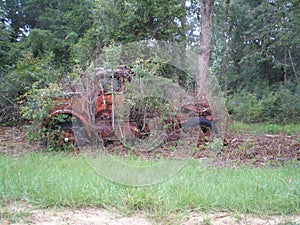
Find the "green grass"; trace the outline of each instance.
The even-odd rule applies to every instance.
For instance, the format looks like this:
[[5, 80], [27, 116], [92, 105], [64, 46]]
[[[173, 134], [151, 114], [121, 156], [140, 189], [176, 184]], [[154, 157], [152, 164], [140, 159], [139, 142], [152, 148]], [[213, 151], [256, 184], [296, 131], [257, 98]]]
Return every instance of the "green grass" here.
[[270, 214], [287, 214], [300, 212], [300, 165], [296, 162], [280, 167], [273, 168], [269, 167], [211, 168], [202, 170], [198, 160], [191, 160], [187, 166], [170, 179], [158, 184], [144, 187], [136, 187], [119, 185], [108, 181], [100, 176], [88, 165], [83, 157], [72, 157], [58, 154], [54, 155], [48, 154], [31, 154], [16, 158], [0, 155], [0, 205], [4, 205], [11, 201], [20, 200], [43, 207], [64, 206], [74, 207], [89, 206], [97, 206], [107, 208], [116, 208], [128, 212], [136, 210], [141, 210], [160, 216], [175, 212], [183, 212], [189, 210], [209, 211], [214, 210], [226, 210], [243, 213]]
[[277, 124], [271, 124], [257, 123], [247, 124], [242, 122], [236, 121], [234, 121], [233, 126], [232, 124], [229, 128], [231, 132], [236, 132], [247, 133], [256, 135], [267, 134], [280, 134], [280, 133], [288, 135], [299, 134], [300, 134], [300, 125], [298, 124], [287, 124], [283, 125]]
[[[12, 213], [6, 210], [7, 211], [5, 211], [1, 213], [0, 211], [0, 223], [1, 221], [1, 220], [6, 221], [9, 223], [7, 224], [19, 223], [17, 222], [29, 223], [28, 219], [27, 219], [30, 215], [30, 213], [26, 212], [20, 212]], [[6, 224], [5, 222], [2, 224]]]

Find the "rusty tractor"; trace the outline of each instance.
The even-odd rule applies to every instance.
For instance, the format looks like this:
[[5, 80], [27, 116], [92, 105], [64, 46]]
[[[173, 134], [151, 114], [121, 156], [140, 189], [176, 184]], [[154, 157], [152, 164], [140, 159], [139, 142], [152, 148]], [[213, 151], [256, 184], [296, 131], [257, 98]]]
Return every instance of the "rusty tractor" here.
[[[121, 66], [113, 72], [102, 68], [99, 68], [88, 89], [86, 84], [82, 84], [85, 86], [84, 91], [75, 90], [71, 92], [64, 93], [64, 97], [55, 101], [56, 105], [51, 110], [43, 125], [48, 130], [54, 130], [58, 132], [55, 137], [57, 145], [76, 145], [77, 140], [74, 134], [77, 129], [83, 129], [84, 137], [89, 139], [95, 137], [107, 142], [111, 142], [119, 139], [124, 136], [132, 138], [144, 139], [150, 136], [153, 132], [153, 122], [157, 118], [161, 118], [161, 122], [164, 124], [163, 128], [167, 134], [166, 141], [179, 139], [180, 132], [185, 132], [188, 128], [200, 127], [202, 132], [208, 137], [211, 131], [216, 131], [211, 114], [211, 112], [208, 105], [198, 103], [188, 104], [183, 107], [183, 110], [193, 112], [193, 116], [183, 118], [179, 113], [174, 113], [173, 109], [167, 111], [167, 113], [161, 110], [161, 104], [165, 104], [163, 99], [143, 99], [130, 108], [127, 119], [120, 121], [115, 110], [124, 104], [124, 99], [122, 99], [122, 93], [126, 92], [126, 84], [131, 82], [135, 75], [129, 67]], [[67, 118], [62, 121], [54, 119], [60, 116]], [[74, 118], [77, 122], [80, 126], [74, 126]], [[153, 106], [149, 108], [149, 100]], [[115, 124], [118, 125], [117, 129]], [[106, 76], [106, 79], [102, 79]]]

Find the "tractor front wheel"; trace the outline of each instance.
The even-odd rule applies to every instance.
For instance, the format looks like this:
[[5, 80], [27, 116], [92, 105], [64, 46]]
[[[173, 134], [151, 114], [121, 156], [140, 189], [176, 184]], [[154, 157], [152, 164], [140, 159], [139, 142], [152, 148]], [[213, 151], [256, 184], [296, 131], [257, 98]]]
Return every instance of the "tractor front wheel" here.
[[72, 122], [62, 122], [54, 125], [49, 126], [46, 131], [46, 140], [45, 138], [47, 148], [53, 150], [57, 151], [58, 150], [75, 150], [76, 146], [75, 137], [74, 131], [72, 126]]
[[59, 127], [59, 132], [57, 136], [57, 142], [58, 146], [64, 146], [62, 145], [71, 146], [75, 146], [75, 135], [72, 127], [72, 123], [70, 122], [66, 122], [58, 125]]

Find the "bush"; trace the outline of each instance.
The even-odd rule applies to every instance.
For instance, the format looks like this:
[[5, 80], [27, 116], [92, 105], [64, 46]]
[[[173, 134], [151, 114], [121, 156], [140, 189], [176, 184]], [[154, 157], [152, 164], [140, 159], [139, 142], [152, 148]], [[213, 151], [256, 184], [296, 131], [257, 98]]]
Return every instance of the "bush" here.
[[227, 104], [228, 111], [229, 111], [234, 119], [249, 123], [256, 122], [284, 123], [299, 122], [300, 120], [300, 85], [288, 83], [288, 84], [277, 87], [273, 87], [273, 90], [278, 89], [275, 91], [270, 91], [260, 96], [244, 91], [239, 92], [229, 97]]
[[49, 86], [45, 88], [37, 88], [36, 83], [32, 84], [32, 89], [20, 97], [21, 110], [23, 118], [31, 121], [42, 122], [45, 118], [49, 116], [49, 112], [52, 107], [53, 107], [55, 102], [54, 100], [58, 98], [63, 96], [61, 89], [58, 84], [49, 84]]
[[230, 96], [227, 102], [227, 108], [229, 112], [233, 117], [234, 119], [249, 123], [255, 122], [259, 122], [261, 119], [263, 111], [262, 105], [260, 101], [258, 101], [258, 96], [254, 94], [249, 93], [245, 91], [240, 91], [242, 92], [237, 93], [232, 96]]
[[59, 81], [61, 77], [60, 72], [53, 65], [53, 53], [45, 53], [43, 57], [39, 58], [34, 57], [32, 53], [26, 53], [18, 60], [15, 66], [11, 66], [5, 73], [1, 73], [0, 80], [0, 91], [1, 89], [0, 105], [1, 109], [0, 114], [0, 123], [5, 125], [9, 125], [17, 123], [21, 121], [20, 110], [18, 102], [19, 98], [25, 93], [29, 93], [33, 86], [35, 90], [46, 86], [50, 83], [55, 83]]

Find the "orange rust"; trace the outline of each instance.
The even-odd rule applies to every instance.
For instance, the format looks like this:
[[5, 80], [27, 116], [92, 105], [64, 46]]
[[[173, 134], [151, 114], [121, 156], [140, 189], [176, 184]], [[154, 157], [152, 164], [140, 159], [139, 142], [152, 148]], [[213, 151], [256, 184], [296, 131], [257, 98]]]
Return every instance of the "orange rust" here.
[[[52, 109], [50, 111], [50, 116], [45, 121], [46, 126], [50, 122], [51, 118], [61, 114], [68, 114], [79, 118], [83, 124], [89, 137], [92, 137], [91, 122], [95, 120], [98, 134], [101, 138], [108, 139], [113, 137], [115, 132], [113, 127], [114, 123], [112, 116], [114, 110], [113, 105], [117, 105], [121, 106], [124, 105], [123, 99], [118, 93], [125, 90], [124, 85], [132, 79], [132, 73], [127, 71], [129, 69], [123, 69], [113, 75], [115, 80], [119, 82], [120, 86], [112, 92], [112, 90], [106, 90], [99, 83], [99, 79], [101, 78], [101, 74], [96, 74], [94, 81], [94, 89], [91, 96], [83, 96], [79, 93], [75, 94], [69, 98], [56, 100], [57, 105]], [[143, 121], [136, 121], [136, 118], [129, 116], [128, 121], [124, 121], [124, 124], [119, 124], [120, 133], [128, 137], [142, 137], [150, 133], [150, 125]], [[208, 105], [204, 103], [195, 102], [194, 104], [189, 104], [183, 107], [187, 110], [198, 113], [199, 117], [204, 117], [210, 121], [212, 118], [210, 109]], [[170, 116], [170, 118], [165, 120], [166, 124], [170, 124], [166, 131], [169, 134], [175, 136], [170, 139], [175, 139], [179, 136], [180, 130], [180, 123], [184, 121], [178, 113], [175, 117]], [[153, 117], [159, 117], [159, 113], [150, 109], [146, 112], [148, 119]], [[94, 108], [94, 112], [90, 113], [91, 108], [88, 101], [84, 98], [93, 99]], [[133, 109], [133, 113], [135, 112], [137, 117], [144, 118], [136, 112]], [[95, 117], [91, 119], [91, 115]]]

